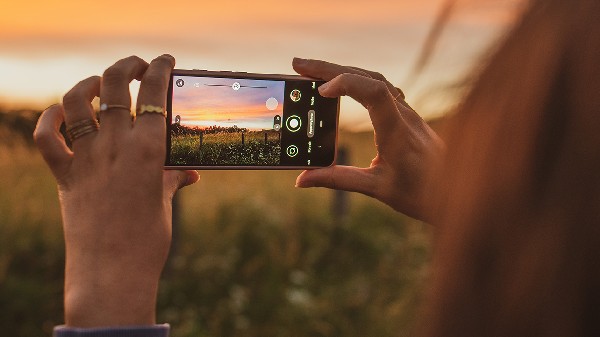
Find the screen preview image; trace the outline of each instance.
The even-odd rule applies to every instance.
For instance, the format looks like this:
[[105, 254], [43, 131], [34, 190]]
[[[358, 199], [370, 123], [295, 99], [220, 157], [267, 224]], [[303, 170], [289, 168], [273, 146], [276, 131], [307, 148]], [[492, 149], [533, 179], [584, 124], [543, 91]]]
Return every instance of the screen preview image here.
[[277, 166], [281, 164], [281, 134], [285, 85], [285, 81], [248, 79], [199, 77], [189, 76], [174, 76], [171, 115], [171, 135], [170, 161], [171, 165], [190, 166]]

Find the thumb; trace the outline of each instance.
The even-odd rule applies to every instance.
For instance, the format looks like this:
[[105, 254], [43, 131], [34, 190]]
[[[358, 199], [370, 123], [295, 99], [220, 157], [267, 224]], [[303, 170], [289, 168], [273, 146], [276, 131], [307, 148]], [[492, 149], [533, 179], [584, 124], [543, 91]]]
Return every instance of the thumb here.
[[165, 170], [163, 174], [163, 184], [164, 190], [168, 195], [173, 196], [178, 190], [182, 188], [193, 184], [199, 181], [200, 177], [198, 172], [193, 170]]
[[59, 180], [65, 176], [72, 161], [73, 153], [67, 146], [64, 139], [59, 130], [64, 120], [64, 110], [61, 104], [55, 104], [46, 109], [41, 115], [37, 123], [33, 136], [40, 152], [55, 176]]
[[370, 169], [361, 168], [337, 165], [320, 169], [310, 170], [303, 171], [297, 178], [296, 183], [296, 187], [302, 188], [313, 187], [324, 187], [332, 189], [363, 193], [372, 197], [375, 190], [375, 178]]

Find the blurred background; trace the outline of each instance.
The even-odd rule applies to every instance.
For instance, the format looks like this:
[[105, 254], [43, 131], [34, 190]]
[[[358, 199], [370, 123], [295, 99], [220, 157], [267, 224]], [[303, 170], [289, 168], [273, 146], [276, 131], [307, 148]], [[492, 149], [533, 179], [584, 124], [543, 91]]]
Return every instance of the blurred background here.
[[[231, 1], [37, 1], [3, 2], [0, 20], [0, 322], [7, 336], [49, 336], [53, 326], [62, 323], [63, 242], [55, 182], [30, 141], [36, 119], [43, 108], [58, 101], [78, 80], [100, 73], [118, 59], [133, 54], [149, 60], [165, 52], [176, 56], [178, 69], [233, 70], [268, 73], [293, 73], [290, 62], [294, 56], [313, 58], [379, 71], [406, 93], [407, 100], [425, 119], [438, 121], [460, 101], [472, 73], [522, 8], [524, 0], [377, 0], [283, 1], [279, 0]], [[171, 322], [173, 336], [409, 336], [426, 278], [430, 249], [430, 228], [364, 196], [318, 189], [300, 190], [293, 187], [297, 172], [205, 171], [199, 183], [180, 192], [177, 198], [173, 250], [163, 277], [159, 298], [158, 322]], [[346, 164], [368, 166], [375, 153], [368, 113], [350, 98], [342, 99], [340, 146]], [[134, 99], [138, 88], [135, 82], [131, 86]]]

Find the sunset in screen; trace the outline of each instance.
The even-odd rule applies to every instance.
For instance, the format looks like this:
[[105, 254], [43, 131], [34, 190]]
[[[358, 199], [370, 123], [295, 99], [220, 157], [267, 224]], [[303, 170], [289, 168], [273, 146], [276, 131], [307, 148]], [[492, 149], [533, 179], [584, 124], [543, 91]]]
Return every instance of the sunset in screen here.
[[[253, 130], [262, 130], [272, 128], [274, 115], [283, 115], [284, 88], [285, 82], [281, 81], [267, 81], [224, 78], [174, 77], [173, 82], [176, 83], [173, 88], [172, 122], [176, 124], [178, 115], [180, 125], [202, 128], [213, 126], [238, 127]], [[266, 101], [275, 102], [269, 106]], [[236, 84], [240, 85], [234, 89]]]

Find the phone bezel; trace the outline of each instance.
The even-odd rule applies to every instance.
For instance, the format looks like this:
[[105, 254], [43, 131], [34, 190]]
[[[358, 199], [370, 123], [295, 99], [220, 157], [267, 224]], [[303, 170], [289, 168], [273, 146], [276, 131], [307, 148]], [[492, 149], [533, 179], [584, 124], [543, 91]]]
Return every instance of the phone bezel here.
[[[267, 74], [227, 71], [216, 71], [195, 69], [191, 70], [179, 69], [175, 69], [171, 72], [168, 90], [166, 111], [167, 109], [166, 127], [168, 133], [172, 112], [170, 108], [172, 104], [173, 76], [194, 76], [247, 79], [270, 80], [287, 80], [296, 81], [298, 80], [311, 81], [319, 80], [313, 78], [297, 75], [275, 74]], [[168, 134], [166, 138], [167, 154], [165, 160], [165, 169], [192, 170], [309, 170], [329, 167], [335, 165], [337, 157], [339, 130], [340, 99], [338, 97], [335, 121], [335, 132], [333, 154], [332, 162], [326, 166], [179, 166], [167, 165], [169, 153], [170, 139]]]

